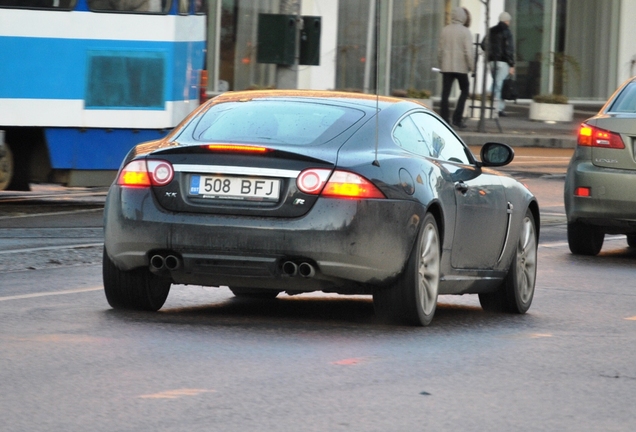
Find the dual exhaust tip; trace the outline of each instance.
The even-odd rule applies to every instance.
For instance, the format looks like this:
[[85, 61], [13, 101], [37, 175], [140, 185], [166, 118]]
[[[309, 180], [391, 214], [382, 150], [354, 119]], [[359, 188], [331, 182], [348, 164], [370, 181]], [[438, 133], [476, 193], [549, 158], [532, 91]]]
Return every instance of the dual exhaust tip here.
[[[182, 266], [181, 259], [174, 255], [166, 255], [166, 256], [155, 254], [150, 259], [150, 269], [154, 272], [160, 272], [165, 270], [172, 271], [177, 270]], [[305, 278], [311, 278], [315, 276], [316, 272], [315, 268], [312, 264], [305, 262], [298, 264], [292, 261], [285, 261], [282, 266], [282, 270], [285, 275], [294, 277], [298, 275]]]
[[166, 270], [172, 271], [181, 268], [181, 262], [180, 258], [174, 255], [170, 255], [164, 256], [158, 254], [152, 256], [150, 260], [150, 266], [151, 270], [156, 272]]
[[283, 263], [282, 268], [283, 273], [288, 276], [295, 276], [299, 275], [302, 277], [309, 278], [314, 277], [316, 272], [315, 268], [312, 264], [305, 262], [298, 264], [292, 261], [287, 261]]

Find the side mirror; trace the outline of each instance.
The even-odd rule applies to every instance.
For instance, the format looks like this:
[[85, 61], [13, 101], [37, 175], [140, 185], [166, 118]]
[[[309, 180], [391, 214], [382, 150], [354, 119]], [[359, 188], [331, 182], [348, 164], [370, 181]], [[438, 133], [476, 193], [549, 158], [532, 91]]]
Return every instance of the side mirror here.
[[514, 150], [506, 144], [492, 142], [488, 142], [481, 147], [480, 156], [482, 166], [491, 167], [498, 167], [507, 165], [514, 159]]

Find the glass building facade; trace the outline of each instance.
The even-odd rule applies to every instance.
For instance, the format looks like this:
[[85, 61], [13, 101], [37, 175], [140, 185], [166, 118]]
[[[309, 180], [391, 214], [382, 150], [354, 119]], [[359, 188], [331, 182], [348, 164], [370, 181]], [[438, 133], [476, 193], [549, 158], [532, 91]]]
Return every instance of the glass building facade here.
[[[210, 23], [218, 22], [209, 43], [218, 43], [218, 59], [212, 66], [218, 69], [219, 91], [277, 87], [277, 65], [257, 62], [256, 53], [258, 45], [258, 18], [260, 13], [279, 13], [284, 7], [302, 5], [302, 13], [321, 16], [323, 24], [321, 63], [328, 59], [333, 65], [333, 79], [319, 86], [325, 89], [342, 89], [389, 94], [397, 90], [430, 90], [435, 97], [441, 93], [441, 77], [432, 69], [437, 67], [437, 44], [441, 29], [448, 21], [452, 7], [463, 6], [470, 11], [472, 19], [471, 29], [476, 39], [485, 33], [485, 2], [480, 0], [210, 0]], [[636, 0], [489, 0], [490, 26], [495, 25], [500, 12], [505, 10], [512, 15], [511, 29], [515, 38], [516, 68], [520, 98], [528, 98], [541, 93], [561, 93], [572, 99], [605, 100], [623, 80], [635, 73], [636, 48], [632, 54], [631, 42], [636, 36], [629, 19], [636, 11]], [[471, 80], [471, 84], [480, 94], [481, 84]], [[326, 34], [327, 24], [333, 24], [333, 34]]]

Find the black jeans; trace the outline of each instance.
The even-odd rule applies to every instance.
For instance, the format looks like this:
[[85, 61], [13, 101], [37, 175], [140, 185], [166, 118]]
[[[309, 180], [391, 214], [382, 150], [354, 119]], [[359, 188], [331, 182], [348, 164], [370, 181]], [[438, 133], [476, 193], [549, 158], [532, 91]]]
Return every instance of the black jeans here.
[[468, 74], [458, 73], [442, 72], [443, 80], [443, 86], [441, 104], [441, 117], [449, 124], [449, 97], [454, 80], [457, 79], [461, 92], [454, 111], [452, 120], [453, 124], [460, 124], [462, 121], [465, 104], [468, 97], [469, 89], [469, 81]]

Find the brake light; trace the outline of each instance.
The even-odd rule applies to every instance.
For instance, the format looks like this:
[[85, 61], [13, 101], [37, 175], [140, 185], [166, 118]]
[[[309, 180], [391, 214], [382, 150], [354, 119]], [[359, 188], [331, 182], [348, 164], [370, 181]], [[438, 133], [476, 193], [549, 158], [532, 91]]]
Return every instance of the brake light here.
[[117, 183], [119, 185], [133, 187], [163, 186], [171, 182], [174, 176], [174, 170], [172, 166], [169, 162], [160, 160], [135, 160], [126, 165], [120, 174]]
[[580, 127], [578, 137], [578, 146], [585, 146], [618, 149], [624, 149], [624, 142], [619, 134], [592, 126], [583, 123]]
[[233, 144], [211, 144], [206, 146], [207, 149], [213, 151], [225, 152], [246, 153], [266, 153], [272, 151], [272, 149], [266, 147], [260, 146], [249, 145]]
[[374, 185], [362, 176], [349, 172], [336, 170], [329, 176], [331, 170], [323, 169], [309, 169], [302, 172], [297, 179], [297, 186], [304, 193], [334, 198], [385, 198], [384, 194]]

